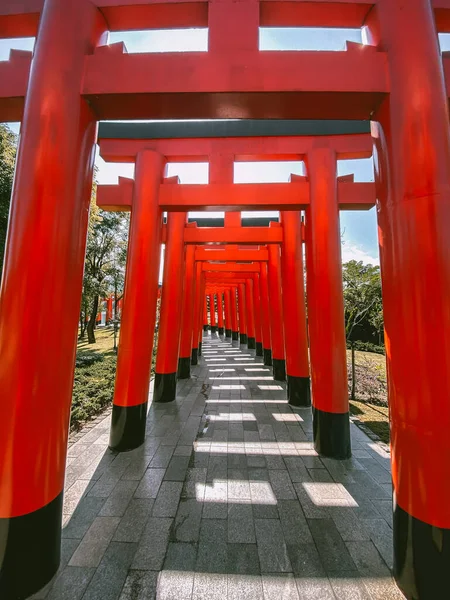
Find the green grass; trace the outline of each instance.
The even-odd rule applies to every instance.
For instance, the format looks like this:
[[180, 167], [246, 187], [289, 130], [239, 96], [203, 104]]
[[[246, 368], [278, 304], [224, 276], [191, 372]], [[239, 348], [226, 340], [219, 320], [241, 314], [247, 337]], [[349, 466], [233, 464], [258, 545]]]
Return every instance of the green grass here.
[[[355, 353], [356, 377], [356, 399], [350, 402], [350, 410], [351, 414], [357, 417], [361, 422], [384, 442], [389, 444], [389, 412], [387, 398], [387, 381], [385, 356], [373, 353], [357, 351]], [[350, 374], [351, 356], [351, 351], [347, 350], [347, 357], [348, 366]]]
[[86, 421], [96, 416], [106, 407], [112, 403], [117, 358], [113, 346], [113, 329], [96, 329], [96, 344], [88, 344], [86, 340], [78, 343], [72, 402], [72, 406], [70, 426], [72, 430], [76, 430]]

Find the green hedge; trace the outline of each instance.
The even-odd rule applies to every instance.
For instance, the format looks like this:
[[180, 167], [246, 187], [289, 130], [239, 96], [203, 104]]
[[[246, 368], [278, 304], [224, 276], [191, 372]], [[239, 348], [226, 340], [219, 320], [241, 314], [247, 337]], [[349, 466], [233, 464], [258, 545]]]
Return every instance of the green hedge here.
[[[374, 344], [369, 342], [355, 341], [353, 343], [355, 350], [366, 352], [370, 352], [385, 355], [385, 347]], [[351, 350], [351, 342], [347, 342], [347, 348]]]

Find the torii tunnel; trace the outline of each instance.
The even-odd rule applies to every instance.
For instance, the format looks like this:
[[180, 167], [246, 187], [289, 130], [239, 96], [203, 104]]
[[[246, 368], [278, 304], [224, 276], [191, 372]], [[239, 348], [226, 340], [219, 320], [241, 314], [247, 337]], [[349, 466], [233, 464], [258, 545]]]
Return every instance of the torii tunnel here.
[[[9, 62], [0, 62], [0, 121], [22, 121], [0, 298], [0, 598], [27, 598], [50, 580], [60, 564], [61, 524], [69, 421], [88, 218], [96, 143], [105, 161], [135, 163], [135, 180], [121, 178], [117, 186], [99, 186], [97, 202], [106, 211], [131, 211], [128, 257], [109, 448], [121, 453], [144, 443], [148, 404], [174, 402], [178, 379], [188, 378], [201, 353], [203, 328], [248, 348], [272, 367], [274, 380], [287, 380], [288, 401], [293, 408], [312, 406], [314, 446], [319, 456], [342, 461], [351, 457], [339, 211], [376, 207], [381, 264], [390, 416], [393, 495], [394, 576], [407, 599], [446, 599], [450, 594], [450, 135], [449, 123], [450, 57], [440, 54], [437, 33], [450, 32], [450, 0], [160, 0], [1, 0], [0, 38], [37, 37], [34, 53], [12, 50]], [[347, 43], [346, 52], [263, 52], [258, 50], [258, 30], [263, 27], [365, 27], [367, 44]], [[108, 45], [109, 31], [208, 27], [208, 52], [128, 54], [123, 43]], [[307, 174], [284, 183], [234, 184], [234, 162], [304, 160]], [[184, 185], [164, 175], [167, 163], [209, 162], [209, 185]], [[337, 160], [374, 157], [375, 183], [355, 183], [351, 177], [337, 177]], [[161, 243], [166, 244], [154, 391], [149, 401], [150, 374], [156, 314]], [[208, 227], [188, 220], [188, 211], [225, 211], [224, 223]], [[241, 211], [280, 210], [279, 220], [246, 223]], [[126, 123], [134, 120], [173, 120], [169, 125]], [[45, 324], [51, 321], [58, 336], [50, 345]]]

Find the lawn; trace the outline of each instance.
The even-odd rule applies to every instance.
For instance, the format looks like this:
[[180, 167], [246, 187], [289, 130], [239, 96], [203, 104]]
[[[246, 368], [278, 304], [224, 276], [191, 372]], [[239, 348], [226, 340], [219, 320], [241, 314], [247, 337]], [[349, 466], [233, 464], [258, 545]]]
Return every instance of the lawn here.
[[87, 340], [78, 342], [76, 365], [73, 391], [71, 420], [70, 424], [72, 430], [76, 430], [86, 421], [95, 416], [106, 407], [111, 405], [113, 396], [116, 366], [116, 354], [113, 348], [114, 344], [113, 329], [109, 328], [96, 329], [96, 344], [88, 344]]
[[[387, 399], [387, 384], [385, 356], [374, 353], [355, 351], [356, 375], [356, 401], [350, 401], [350, 413], [356, 417], [385, 443], [389, 443], [389, 415]], [[347, 350], [347, 356], [349, 379], [349, 386], [351, 381], [351, 351]]]

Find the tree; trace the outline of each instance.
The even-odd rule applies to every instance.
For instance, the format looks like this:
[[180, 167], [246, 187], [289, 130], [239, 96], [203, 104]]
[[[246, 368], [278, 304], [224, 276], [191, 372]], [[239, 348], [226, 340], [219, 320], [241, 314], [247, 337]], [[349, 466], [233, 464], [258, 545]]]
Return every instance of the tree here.
[[126, 257], [126, 251], [129, 223], [129, 217], [126, 213], [101, 211], [96, 204], [96, 172], [95, 172], [92, 192], [88, 233], [80, 321], [80, 336], [82, 340], [87, 330], [89, 344], [95, 343], [95, 327], [99, 308], [100, 298], [108, 296], [113, 289], [116, 295], [115, 308], [115, 322], [117, 313], [117, 295], [123, 291], [123, 274]]
[[379, 266], [368, 265], [353, 260], [343, 264], [343, 275], [345, 310], [345, 317], [346, 339], [350, 342], [352, 355], [352, 376], [351, 399], [355, 400], [356, 375], [355, 362], [354, 333], [356, 328], [367, 329], [374, 328], [379, 332], [382, 319], [381, 282]]
[[0, 124], [0, 279], [3, 266], [4, 254], [7, 230], [11, 195], [14, 175], [17, 146], [17, 136], [5, 124]]

